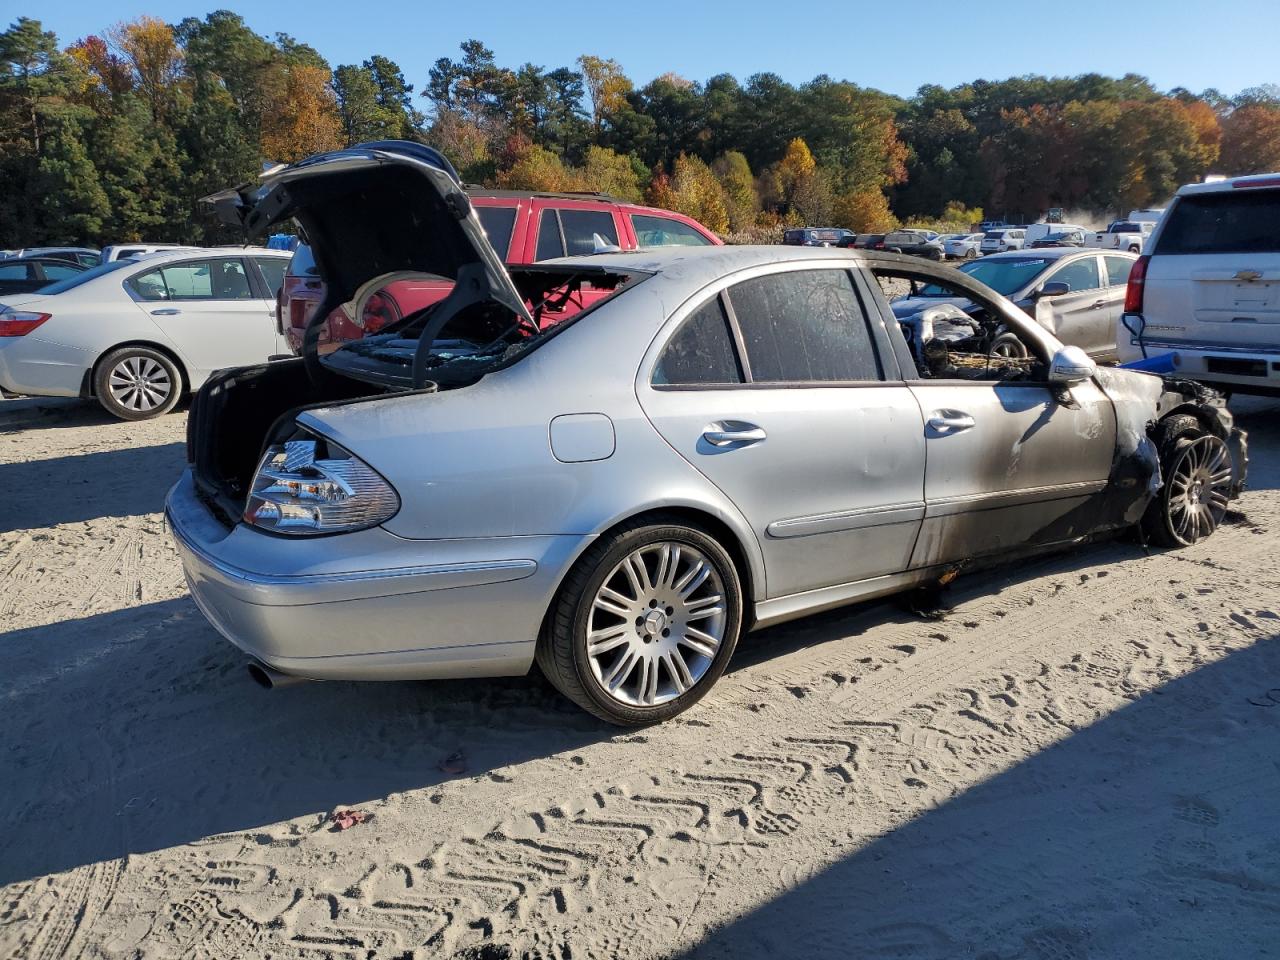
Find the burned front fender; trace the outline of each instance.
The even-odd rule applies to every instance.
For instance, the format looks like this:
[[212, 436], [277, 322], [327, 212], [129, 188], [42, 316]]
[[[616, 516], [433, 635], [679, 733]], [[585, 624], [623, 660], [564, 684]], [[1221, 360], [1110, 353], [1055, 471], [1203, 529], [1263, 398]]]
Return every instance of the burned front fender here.
[[1247, 436], [1237, 428], [1223, 396], [1211, 388], [1197, 382], [1175, 377], [1162, 377], [1136, 371], [1102, 367], [1096, 371], [1096, 381], [1112, 401], [1117, 421], [1116, 449], [1108, 489], [1109, 510], [1117, 523], [1136, 524], [1163, 484], [1158, 450], [1152, 436], [1157, 424], [1171, 415], [1186, 413], [1194, 416], [1211, 432], [1227, 443], [1233, 462], [1232, 499], [1240, 495], [1247, 477]]

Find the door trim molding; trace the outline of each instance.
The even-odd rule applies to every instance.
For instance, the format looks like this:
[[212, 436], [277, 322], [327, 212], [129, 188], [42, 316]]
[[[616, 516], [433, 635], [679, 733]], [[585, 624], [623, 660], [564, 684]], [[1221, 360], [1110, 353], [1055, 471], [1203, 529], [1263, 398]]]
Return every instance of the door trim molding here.
[[1102, 491], [1108, 486], [1109, 480], [1098, 480], [1020, 488], [1011, 490], [960, 495], [929, 500], [926, 507], [926, 518], [934, 518], [1055, 500], [1081, 497]]
[[926, 506], [922, 500], [916, 502], [882, 505], [845, 511], [778, 520], [771, 523], [766, 527], [766, 533], [772, 538], [783, 539], [847, 531], [900, 523], [917, 522], [925, 518]]

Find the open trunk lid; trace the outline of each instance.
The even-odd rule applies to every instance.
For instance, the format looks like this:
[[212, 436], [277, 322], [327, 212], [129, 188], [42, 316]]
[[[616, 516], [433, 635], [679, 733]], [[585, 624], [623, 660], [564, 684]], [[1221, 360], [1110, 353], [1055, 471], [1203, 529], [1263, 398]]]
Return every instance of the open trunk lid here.
[[251, 237], [282, 221], [294, 218], [302, 227], [334, 306], [354, 299], [366, 284], [392, 274], [425, 274], [472, 285], [474, 296], [495, 301], [532, 325], [530, 313], [499, 256], [489, 242], [478, 217], [451, 164], [430, 147], [407, 141], [378, 141], [318, 155], [266, 171], [258, 181], [206, 197], [222, 221], [243, 228]]

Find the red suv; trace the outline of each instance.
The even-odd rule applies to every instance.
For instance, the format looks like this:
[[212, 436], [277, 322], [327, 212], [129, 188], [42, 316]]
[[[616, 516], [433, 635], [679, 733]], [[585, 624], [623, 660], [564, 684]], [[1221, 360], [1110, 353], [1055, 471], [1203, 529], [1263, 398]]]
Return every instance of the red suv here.
[[[551, 194], [511, 191], [475, 191], [468, 191], [490, 243], [509, 265], [521, 265], [564, 256], [585, 255], [612, 249], [631, 250], [648, 247], [720, 245], [718, 237], [692, 218], [669, 211], [632, 204], [601, 194]], [[444, 299], [453, 285], [448, 281], [403, 280], [392, 282], [365, 300], [361, 318], [352, 317], [341, 307], [331, 313], [319, 333], [319, 352], [329, 352], [341, 344], [375, 332], [406, 315]], [[294, 354], [301, 352], [302, 334], [324, 291], [309, 249], [301, 244], [296, 250], [277, 298], [277, 320]], [[567, 304], [548, 323], [558, 322], [587, 307], [595, 298], [584, 288], [581, 303]]]

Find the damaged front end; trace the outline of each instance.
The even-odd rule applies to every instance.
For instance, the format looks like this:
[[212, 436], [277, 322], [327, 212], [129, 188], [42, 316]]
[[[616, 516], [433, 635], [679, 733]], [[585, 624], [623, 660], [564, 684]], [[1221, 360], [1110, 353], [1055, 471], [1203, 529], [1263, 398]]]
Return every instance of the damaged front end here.
[[1128, 526], [1138, 523], [1149, 505], [1162, 488], [1164, 481], [1155, 435], [1158, 425], [1169, 417], [1184, 413], [1197, 417], [1205, 430], [1221, 439], [1232, 454], [1231, 499], [1237, 498], [1245, 487], [1248, 467], [1247, 435], [1236, 426], [1222, 394], [1200, 383], [1176, 377], [1164, 377], [1118, 368], [1098, 367], [1095, 379], [1112, 401], [1117, 420], [1116, 452], [1104, 505], [1106, 516], [1099, 518], [1098, 528]]

